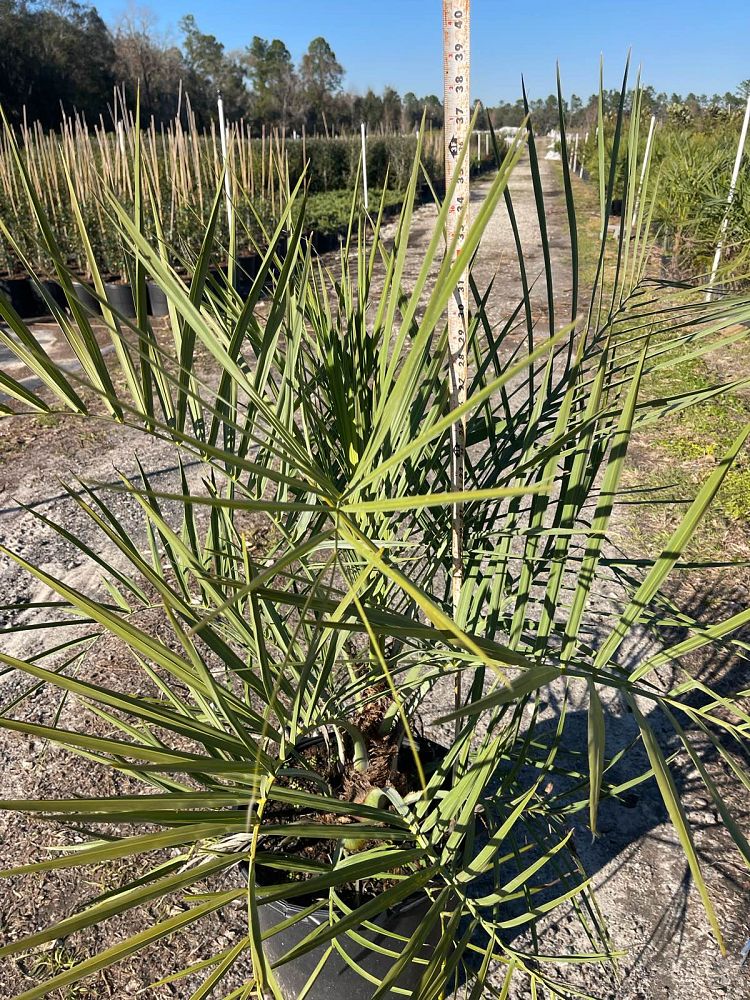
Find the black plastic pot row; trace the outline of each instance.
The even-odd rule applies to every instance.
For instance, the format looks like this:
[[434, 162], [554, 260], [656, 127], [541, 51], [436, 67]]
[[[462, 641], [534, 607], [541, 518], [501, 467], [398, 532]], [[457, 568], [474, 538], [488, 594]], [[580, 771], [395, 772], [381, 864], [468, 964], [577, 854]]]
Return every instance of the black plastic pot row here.
[[[0, 278], [0, 293], [4, 294], [17, 314], [25, 320], [45, 317], [51, 315], [50, 300], [61, 309], [68, 309], [68, 303], [62, 286], [54, 280], [45, 280], [41, 282], [43, 293], [31, 277], [20, 277]], [[105, 292], [108, 303], [120, 316], [131, 319], [136, 315], [132, 286], [128, 283], [114, 282], [105, 282]], [[257, 256], [239, 257], [235, 275], [235, 286], [240, 295], [246, 296], [258, 272], [260, 260]], [[149, 316], [159, 317], [168, 315], [168, 302], [165, 293], [155, 282], [147, 281], [147, 304]], [[73, 289], [78, 300], [90, 315], [101, 315], [101, 306], [91, 284], [80, 281], [73, 281]], [[227, 268], [211, 268], [211, 274], [217, 281], [226, 280]]]
[[[27, 277], [0, 278], [0, 292], [6, 296], [15, 312], [24, 320], [48, 317], [52, 312], [48, 299], [62, 310], [68, 309], [68, 301], [61, 285], [53, 280], [42, 280], [43, 294], [32, 279]], [[105, 291], [108, 302], [120, 315], [129, 318], [136, 317], [132, 289], [129, 284], [106, 282]], [[83, 282], [73, 281], [73, 290], [78, 300], [92, 316], [101, 314], [101, 307], [92, 286]], [[167, 315], [166, 295], [153, 282], [147, 282], [149, 315], [158, 316]]]

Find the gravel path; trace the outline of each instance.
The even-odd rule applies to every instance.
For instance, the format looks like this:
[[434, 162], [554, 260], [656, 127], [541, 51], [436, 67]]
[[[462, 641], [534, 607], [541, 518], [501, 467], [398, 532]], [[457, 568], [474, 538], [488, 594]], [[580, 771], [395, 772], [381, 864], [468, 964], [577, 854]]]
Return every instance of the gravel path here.
[[[698, 823], [697, 845], [706, 863], [708, 882], [717, 893], [721, 922], [727, 933], [730, 957], [722, 958], [707, 929], [700, 903], [655, 789], [639, 789], [629, 807], [604, 806], [601, 838], [593, 844], [583, 827], [575, 833], [575, 843], [584, 866], [592, 874], [614, 943], [629, 950], [621, 965], [622, 981], [610, 982], [600, 970], [573, 970], [568, 978], [601, 997], [622, 1000], [677, 1000], [695, 995], [741, 998], [750, 995], [750, 974], [739, 970], [737, 952], [750, 932], [750, 895], [747, 877], [729, 860], [723, 831], [688, 772], [677, 777], [686, 794], [690, 818]], [[62, 491], [59, 478], [116, 481], [118, 471], [135, 475], [134, 450], [160, 487], [177, 485], [172, 449], [134, 431], [58, 417], [0, 421], [0, 537], [9, 548], [73, 585], [86, 590], [92, 583], [92, 568], [25, 507], [57, 520], [92, 542], [91, 523]], [[0, 777], [1, 798], [77, 792], [91, 786], [91, 769], [12, 734], [0, 737], [4, 765]], [[0, 898], [0, 934], [13, 936], [46, 923], [92, 894], [93, 887], [41, 876], [32, 886], [20, 883]], [[520, 283], [510, 227], [502, 203], [487, 231], [473, 272], [480, 289], [496, 279], [489, 313], [494, 323], [508, 317], [520, 299]], [[75, 997], [131, 996], [166, 969], [200, 956], [200, 942], [187, 934], [174, 941], [93, 981], [92, 992], [76, 992]], [[525, 158], [514, 173], [511, 187], [521, 238], [525, 247], [534, 314], [542, 329], [548, 320], [539, 231], [528, 162]], [[557, 163], [541, 160], [559, 317], [568, 318], [570, 292], [567, 226]], [[3, 813], [0, 817], [0, 864], [34, 857], [41, 838], [40, 828]], [[2, 604], [45, 600], [44, 589], [6, 560], [0, 560]], [[549, 954], [589, 949], [572, 913], [558, 914], [548, 928], [543, 950]], [[406, 284], [417, 274], [434, 223], [435, 208], [426, 204], [415, 211]], [[612, 751], [633, 736], [632, 717], [615, 700], [607, 708]], [[16, 655], [32, 656], [50, 641], [48, 632], [3, 635], [3, 649]], [[0, 997], [10, 997], [28, 981], [22, 964], [9, 963], [0, 979]], [[126, 500], [115, 497], [113, 502], [127, 529], [138, 536], [141, 521]], [[125, 931], [121, 925], [90, 934], [81, 943], [81, 954]], [[7, 705], [23, 686], [17, 674], [0, 678], [0, 704]], [[582, 695], [573, 713], [571, 731], [585, 749], [585, 702]], [[43, 692], [33, 701], [32, 718], [46, 718], [56, 702]], [[215, 940], [230, 942], [236, 931], [218, 917], [212, 932]], [[553, 725], [559, 693], [552, 689], [544, 726]], [[490, 182], [483, 179], [473, 187], [472, 204], [480, 204]], [[31, 609], [6, 622], [6, 627], [31, 622], [38, 613]], [[152, 993], [155, 998], [189, 996], [179, 987]], [[636, 748], [633, 763], [643, 764]]]

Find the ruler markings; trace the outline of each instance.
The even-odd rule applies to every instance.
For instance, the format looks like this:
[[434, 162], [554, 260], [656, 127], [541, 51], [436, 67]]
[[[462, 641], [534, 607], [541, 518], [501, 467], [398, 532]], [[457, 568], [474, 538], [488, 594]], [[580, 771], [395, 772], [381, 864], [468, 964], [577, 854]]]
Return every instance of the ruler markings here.
[[[469, 177], [470, 157], [467, 153], [458, 165], [460, 155], [470, 138], [468, 132], [470, 121], [470, 0], [443, 0], [444, 114], [445, 175], [446, 189], [458, 170], [456, 185], [450, 202], [447, 225], [447, 241], [449, 246], [457, 235], [454, 258], [458, 259], [464, 244], [468, 213], [461, 219], [462, 210], [469, 201]], [[466, 400], [467, 360], [467, 274], [462, 274], [448, 305], [448, 326], [450, 406], [453, 410]], [[463, 504], [454, 504], [451, 515], [451, 595], [454, 618], [458, 613], [463, 577]], [[463, 417], [451, 428], [451, 490], [458, 491], [464, 490], [466, 425]], [[456, 674], [455, 698], [457, 707], [461, 704], [460, 674]]]

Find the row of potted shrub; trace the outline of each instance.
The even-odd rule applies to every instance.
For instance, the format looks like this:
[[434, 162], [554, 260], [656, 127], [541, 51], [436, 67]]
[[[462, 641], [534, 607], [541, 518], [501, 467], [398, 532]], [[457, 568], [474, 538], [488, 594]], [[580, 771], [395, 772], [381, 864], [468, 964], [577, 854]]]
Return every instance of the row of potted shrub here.
[[[0, 291], [8, 297], [16, 312], [25, 320], [50, 315], [49, 299], [62, 308], [66, 308], [66, 298], [60, 285], [51, 277], [40, 282], [29, 277], [17, 254], [6, 244], [0, 258], [5, 263], [5, 273], [0, 272]], [[309, 241], [318, 253], [330, 252], [338, 247], [349, 220], [352, 192], [347, 190], [311, 194], [307, 201], [306, 215]], [[123, 253], [111, 248], [119, 240], [113, 236], [109, 251], [103, 254], [100, 270], [106, 274], [105, 289], [109, 303], [122, 316], [131, 318], [136, 315], [131, 285], [123, 278], [128, 274]], [[74, 257], [80, 279], [73, 284], [80, 300], [92, 314], [100, 313], [100, 304], [91, 288], [90, 275], [86, 274], [83, 253]], [[250, 282], [257, 273], [259, 258], [257, 252], [245, 249], [237, 256], [236, 287], [241, 294], [249, 288]], [[392, 190], [380, 191], [375, 189], [370, 191], [371, 205], [379, 205], [382, 195], [384, 216], [399, 211], [404, 192]], [[247, 204], [236, 228], [244, 233], [246, 246], [250, 241], [262, 243], [263, 235], [259, 230], [254, 207], [252, 217]], [[168, 311], [165, 295], [153, 282], [148, 282], [148, 314], [157, 317], [167, 315]], [[35, 273], [54, 274], [54, 268], [38, 258], [44, 247], [36, 242], [24, 254], [34, 267]], [[201, 248], [183, 237], [178, 243], [186, 260], [194, 259]], [[220, 235], [216, 245], [226, 247], [230, 241], [225, 217], [218, 224]], [[227, 270], [227, 258], [219, 259], [216, 255], [212, 267], [216, 275]], [[432, 191], [425, 183], [419, 190], [420, 201], [432, 198]], [[23, 243], [23, 231], [14, 226], [13, 238]], [[118, 259], [123, 260], [118, 269], [108, 271], [107, 265]], [[70, 232], [61, 232], [59, 242], [63, 245], [70, 240]], [[266, 224], [268, 230], [276, 225], [276, 220], [268, 214]], [[474, 168], [477, 173], [487, 169], [487, 164], [476, 162]], [[250, 225], [254, 222], [255, 233], [250, 233]], [[101, 242], [106, 245], [108, 240], [104, 236]]]

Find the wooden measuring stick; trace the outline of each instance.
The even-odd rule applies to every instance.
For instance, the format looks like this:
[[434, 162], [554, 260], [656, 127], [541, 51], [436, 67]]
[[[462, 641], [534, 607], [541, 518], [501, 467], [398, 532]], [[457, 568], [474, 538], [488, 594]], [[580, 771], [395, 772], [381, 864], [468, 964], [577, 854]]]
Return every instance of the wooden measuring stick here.
[[[445, 179], [447, 189], [458, 169], [458, 177], [449, 208], [446, 236], [449, 248], [457, 235], [454, 260], [461, 254], [468, 214], [461, 220], [462, 209], [469, 204], [469, 159], [466, 155], [457, 166], [460, 155], [467, 141], [470, 118], [470, 0], [443, 0], [444, 111]], [[450, 407], [454, 409], [466, 400], [467, 359], [467, 296], [468, 278], [463, 273], [448, 304], [449, 375]], [[458, 613], [463, 577], [463, 504], [457, 503], [452, 506], [451, 527], [451, 593], [454, 618]], [[451, 430], [451, 491], [464, 490], [466, 425], [463, 418], [453, 424]], [[457, 708], [461, 703], [460, 674], [456, 673], [455, 697]]]

